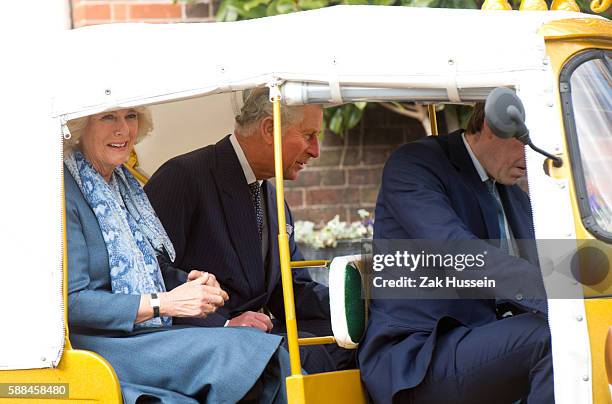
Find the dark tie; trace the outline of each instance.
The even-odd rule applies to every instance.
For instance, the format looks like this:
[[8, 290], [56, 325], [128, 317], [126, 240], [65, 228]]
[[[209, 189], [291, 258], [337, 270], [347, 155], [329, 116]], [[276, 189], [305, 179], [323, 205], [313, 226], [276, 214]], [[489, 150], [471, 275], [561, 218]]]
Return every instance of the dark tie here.
[[485, 181], [489, 192], [495, 203], [497, 214], [500, 238], [500, 249], [508, 254], [509, 252], [508, 240], [506, 234], [506, 223], [502, 203], [496, 191], [494, 181], [490, 179]]
[[251, 198], [255, 211], [258, 229], [259, 238], [262, 239], [263, 225], [263, 215], [262, 202], [261, 187], [257, 180], [249, 185], [250, 190]]

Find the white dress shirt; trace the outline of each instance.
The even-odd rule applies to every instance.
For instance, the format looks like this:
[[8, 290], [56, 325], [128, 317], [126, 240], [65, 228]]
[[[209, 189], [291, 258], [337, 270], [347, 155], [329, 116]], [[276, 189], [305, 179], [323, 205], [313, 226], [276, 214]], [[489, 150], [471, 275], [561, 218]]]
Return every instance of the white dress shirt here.
[[[246, 182], [249, 185], [257, 181], [261, 188], [263, 180], [257, 180], [253, 171], [234, 133], [230, 137], [230, 141], [233, 147], [243, 171]], [[268, 229], [267, 206], [267, 195], [264, 195], [262, 189], [262, 207], [264, 214], [262, 233], [262, 259], [265, 261], [268, 250]]]
[[[486, 182], [490, 178], [486, 171], [482, 165], [474, 154], [470, 146], [465, 137], [465, 133], [461, 134], [465, 146], [476, 170], [479, 175], [482, 182]], [[505, 213], [505, 208], [502, 202], [502, 206], [504, 218], [504, 225], [505, 229], [506, 239], [509, 240], [508, 246], [509, 254], [514, 256], [518, 256], [518, 250], [514, 236], [510, 227], [509, 228], [507, 217]], [[493, 187], [494, 191], [496, 194], [497, 199], [501, 202], [500, 196], [496, 187]], [[494, 179], [491, 180], [495, 183]]]

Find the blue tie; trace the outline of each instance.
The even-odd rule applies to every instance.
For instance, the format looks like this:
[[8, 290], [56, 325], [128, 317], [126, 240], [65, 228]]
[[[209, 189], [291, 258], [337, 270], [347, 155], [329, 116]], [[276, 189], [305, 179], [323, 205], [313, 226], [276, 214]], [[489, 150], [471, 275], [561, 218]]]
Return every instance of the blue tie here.
[[263, 215], [262, 202], [261, 187], [257, 180], [249, 185], [251, 195], [251, 199], [255, 210], [259, 236], [260, 240], [262, 239], [263, 225]]
[[485, 182], [487, 186], [489, 192], [495, 202], [496, 207], [500, 238], [500, 249], [506, 253], [510, 253], [509, 252], [508, 240], [506, 234], [506, 223], [502, 203], [495, 188], [495, 184], [493, 180], [487, 179]]

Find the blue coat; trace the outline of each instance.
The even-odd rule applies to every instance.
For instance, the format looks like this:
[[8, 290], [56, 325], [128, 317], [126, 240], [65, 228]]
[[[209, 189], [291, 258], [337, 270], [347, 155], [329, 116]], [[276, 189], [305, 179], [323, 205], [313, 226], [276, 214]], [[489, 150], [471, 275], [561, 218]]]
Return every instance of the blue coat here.
[[[234, 403], [244, 396], [265, 371], [277, 376], [264, 378], [264, 402], [285, 402], [284, 376], [288, 374], [288, 354], [280, 347], [281, 337], [245, 328], [208, 328], [179, 326], [141, 330], [133, 330], [140, 300], [140, 295], [112, 294], [107, 251], [97, 220], [69, 171], [64, 169], [64, 179], [66, 202], [66, 229], [68, 248], [68, 318], [70, 329], [70, 339], [74, 347], [97, 352], [111, 363], [119, 378], [125, 403], [134, 403], [140, 396], [147, 395], [159, 398], [162, 402], [181, 403], [213, 402]], [[186, 274], [163, 261], [161, 266], [167, 288], [171, 289], [186, 280]]]
[[[459, 132], [436, 138], [426, 138], [403, 146], [391, 155], [385, 166], [375, 213], [374, 239], [420, 239], [443, 240], [500, 239], [500, 234], [495, 204], [475, 169]], [[440, 335], [457, 326], [476, 327], [497, 320], [496, 300], [434, 300], [379, 299], [371, 301], [369, 323], [358, 354], [362, 377], [374, 402], [389, 403], [397, 392], [414, 387], [423, 381], [435, 350], [452, 350], [461, 338], [460, 333], [455, 333], [442, 344], [437, 344]], [[537, 256], [534, 247], [521, 239], [534, 239], [530, 205], [527, 195], [517, 186], [503, 186], [498, 184], [498, 190], [506, 211], [507, 218], [524, 259], [511, 257], [496, 249], [489, 256], [505, 271], [509, 271], [518, 278], [540, 273], [536, 266]], [[511, 303], [526, 310], [546, 312], [546, 301], [524, 299], [517, 293], [517, 299]], [[534, 290], [543, 290], [543, 284], [535, 282]]]
[[[268, 226], [268, 250], [266, 263], [262, 258], [261, 247], [250, 192], [237, 156], [228, 136], [217, 143], [174, 158], [163, 164], [146, 184], [145, 191], [172, 241], [176, 251], [176, 265], [186, 270], [199, 269], [214, 273], [222, 287], [228, 292], [230, 299], [225, 306], [206, 319], [207, 325], [222, 326], [229, 319], [245, 311], [257, 311], [265, 307], [278, 319], [285, 319], [277, 238], [278, 230], [275, 188], [269, 181], [263, 181], [263, 194], [266, 199]], [[299, 320], [329, 319], [329, 294], [327, 288], [313, 281], [305, 268], [292, 269], [293, 275], [296, 313]], [[304, 260], [294, 240], [293, 219], [289, 208], [285, 202], [285, 214], [289, 230], [289, 244], [291, 260]]]

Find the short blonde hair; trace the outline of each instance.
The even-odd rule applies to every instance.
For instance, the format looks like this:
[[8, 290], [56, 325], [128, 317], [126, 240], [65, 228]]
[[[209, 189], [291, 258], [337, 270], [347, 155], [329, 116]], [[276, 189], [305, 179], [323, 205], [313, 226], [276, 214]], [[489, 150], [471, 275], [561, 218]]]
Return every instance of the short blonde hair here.
[[[68, 121], [67, 125], [71, 135], [70, 139], [64, 140], [64, 152], [68, 152], [78, 147], [81, 137], [84, 133], [91, 115]], [[151, 112], [148, 107], [137, 107], [131, 109], [135, 110], [138, 115], [138, 130], [135, 143], [138, 143], [152, 131], [154, 126]]]

